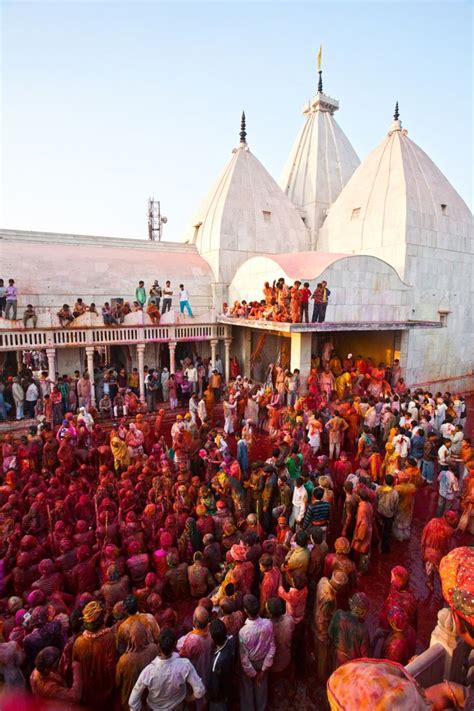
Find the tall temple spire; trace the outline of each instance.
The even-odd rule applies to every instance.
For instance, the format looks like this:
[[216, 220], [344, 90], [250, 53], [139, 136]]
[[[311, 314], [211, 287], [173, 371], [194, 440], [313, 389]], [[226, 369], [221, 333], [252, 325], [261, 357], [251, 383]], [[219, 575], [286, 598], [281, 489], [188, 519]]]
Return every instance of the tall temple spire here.
[[247, 135], [246, 130], [246, 120], [245, 113], [243, 110], [241, 118], [241, 128], [239, 136], [240, 136], [240, 142], [241, 144], [245, 144], [247, 143], [246, 138]]
[[319, 79], [316, 94], [302, 107], [306, 122], [302, 126], [287, 160], [280, 181], [280, 185], [289, 198], [298, 209], [310, 236], [312, 248], [316, 248], [319, 230], [326, 218], [327, 211], [333, 203], [358, 166], [360, 162], [351, 144], [333, 117], [339, 106], [338, 101], [323, 92], [322, 71], [322, 46], [317, 53], [317, 64], [316, 68]]
[[322, 71], [322, 44], [319, 49], [317, 57], [318, 73], [319, 77], [318, 82], [318, 86], [317, 90], [319, 94], [323, 92]]
[[394, 114], [393, 117], [394, 120], [397, 121], [399, 120], [399, 106], [398, 101], [396, 101]]

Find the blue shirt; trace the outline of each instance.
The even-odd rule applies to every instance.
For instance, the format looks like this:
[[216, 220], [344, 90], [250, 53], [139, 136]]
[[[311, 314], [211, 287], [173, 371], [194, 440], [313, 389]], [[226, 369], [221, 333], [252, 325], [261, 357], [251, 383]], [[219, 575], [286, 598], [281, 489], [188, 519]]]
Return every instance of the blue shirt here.
[[423, 454], [423, 450], [425, 442], [425, 437], [418, 435], [414, 435], [411, 440], [410, 455], [418, 459], [422, 458]]

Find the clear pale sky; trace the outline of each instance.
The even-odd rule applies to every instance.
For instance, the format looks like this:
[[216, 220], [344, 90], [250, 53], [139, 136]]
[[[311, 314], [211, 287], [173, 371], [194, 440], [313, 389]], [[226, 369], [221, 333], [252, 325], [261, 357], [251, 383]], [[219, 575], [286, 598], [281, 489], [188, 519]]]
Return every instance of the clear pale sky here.
[[302, 121], [301, 106], [316, 92], [316, 49], [323, 44], [324, 91], [341, 101], [336, 117], [361, 159], [381, 141], [389, 127], [395, 101], [399, 101], [401, 119], [411, 138], [429, 154], [472, 209], [472, 96], [472, 4], [468, 2], [306, 2], [61, 2], [18, 2], [2, 3], [2, 88], [1, 227], [129, 237], [146, 238], [146, 202], [150, 193], [161, 199], [163, 213], [169, 218], [164, 239], [180, 239], [188, 220], [237, 145], [241, 110], [246, 109], [249, 147], [277, 180]]

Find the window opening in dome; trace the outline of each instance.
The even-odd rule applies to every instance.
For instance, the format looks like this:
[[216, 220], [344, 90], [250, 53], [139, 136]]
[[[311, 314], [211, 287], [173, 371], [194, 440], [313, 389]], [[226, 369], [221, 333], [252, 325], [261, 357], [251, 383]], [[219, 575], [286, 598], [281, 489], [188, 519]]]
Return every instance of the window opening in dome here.
[[358, 208], [354, 208], [352, 211], [351, 220], [359, 218], [361, 209], [359, 206]]
[[263, 213], [264, 221], [269, 222], [271, 219], [271, 211], [265, 211], [264, 209]]
[[442, 204], [440, 205], [441, 209], [443, 215], [447, 215], [448, 213], [447, 206], [446, 204]]

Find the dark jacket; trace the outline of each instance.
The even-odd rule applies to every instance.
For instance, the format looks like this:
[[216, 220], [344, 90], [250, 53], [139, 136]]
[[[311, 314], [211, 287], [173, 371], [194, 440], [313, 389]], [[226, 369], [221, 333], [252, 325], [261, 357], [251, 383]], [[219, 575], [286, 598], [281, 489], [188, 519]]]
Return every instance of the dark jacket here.
[[212, 702], [225, 702], [228, 696], [231, 686], [235, 663], [236, 655], [236, 640], [234, 635], [228, 636], [224, 645], [219, 649], [214, 651], [211, 663], [211, 670], [207, 694], [208, 700]]

